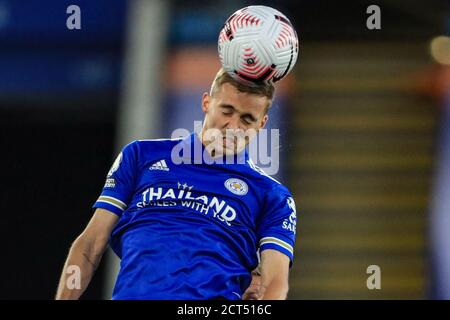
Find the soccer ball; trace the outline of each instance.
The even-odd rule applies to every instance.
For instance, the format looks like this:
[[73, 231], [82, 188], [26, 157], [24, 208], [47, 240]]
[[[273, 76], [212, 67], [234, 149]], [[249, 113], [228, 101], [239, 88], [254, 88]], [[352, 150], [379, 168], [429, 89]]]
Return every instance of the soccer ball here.
[[298, 53], [298, 38], [296, 32], [287, 17], [280, 12], [270, 7], [264, 6], [248, 6], [237, 11], [228, 18], [219, 34], [218, 43], [218, 51], [221, 65], [232, 77], [245, 84], [274, 83], [285, 77], [292, 69], [297, 61]]

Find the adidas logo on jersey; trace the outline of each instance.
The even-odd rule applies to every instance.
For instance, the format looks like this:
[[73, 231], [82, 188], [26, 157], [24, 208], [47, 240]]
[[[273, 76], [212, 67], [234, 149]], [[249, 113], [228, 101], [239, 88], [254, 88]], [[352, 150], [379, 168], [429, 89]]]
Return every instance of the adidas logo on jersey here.
[[167, 165], [165, 160], [161, 160], [159, 161], [158, 161], [149, 167], [149, 170], [158, 170], [169, 171], [169, 167]]

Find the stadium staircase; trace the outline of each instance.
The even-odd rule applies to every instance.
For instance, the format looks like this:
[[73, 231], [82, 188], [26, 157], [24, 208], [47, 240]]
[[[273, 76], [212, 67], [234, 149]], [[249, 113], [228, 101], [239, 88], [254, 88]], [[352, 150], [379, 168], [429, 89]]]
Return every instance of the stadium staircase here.
[[[295, 77], [295, 89], [291, 99], [288, 164], [289, 186], [295, 197], [298, 210], [298, 233], [295, 262], [292, 272], [289, 299], [418, 299], [426, 297], [427, 245], [427, 213], [434, 137], [437, 112], [430, 99], [420, 95], [416, 90], [418, 75], [430, 65], [426, 44], [365, 43], [331, 44], [318, 43], [303, 46]], [[366, 272], [368, 265], [378, 265], [381, 270], [381, 290], [369, 290], [365, 284], [369, 276]]]

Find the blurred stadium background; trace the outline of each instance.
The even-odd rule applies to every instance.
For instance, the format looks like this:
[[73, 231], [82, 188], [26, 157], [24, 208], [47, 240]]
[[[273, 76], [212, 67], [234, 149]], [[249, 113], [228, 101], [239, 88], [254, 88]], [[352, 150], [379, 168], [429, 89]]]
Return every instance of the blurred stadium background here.
[[[215, 42], [225, 19], [237, 9], [250, 4], [264, 4], [277, 8], [289, 17], [299, 33], [300, 41], [299, 61], [291, 76], [283, 82], [271, 112], [270, 128], [281, 128], [281, 172], [276, 176], [289, 186], [296, 199], [299, 217], [296, 260], [291, 272], [290, 299], [450, 299], [450, 8], [445, 1], [376, 1], [381, 9], [381, 30], [367, 30], [366, 25], [368, 1], [250, 1], [56, 0], [36, 1], [0, 0], [0, 48], [1, 212], [0, 299], [52, 299], [69, 246], [93, 214], [91, 208], [103, 185], [105, 176], [118, 150], [132, 139], [167, 137], [176, 128], [193, 129], [193, 121], [202, 119], [200, 94], [208, 88], [219, 65]], [[114, 276], [114, 261], [108, 254], [83, 298], [107, 300]], [[73, 3], [81, 8], [81, 30], [68, 30], [66, 8]], [[381, 290], [368, 290], [366, 269], [370, 264], [381, 267]]]

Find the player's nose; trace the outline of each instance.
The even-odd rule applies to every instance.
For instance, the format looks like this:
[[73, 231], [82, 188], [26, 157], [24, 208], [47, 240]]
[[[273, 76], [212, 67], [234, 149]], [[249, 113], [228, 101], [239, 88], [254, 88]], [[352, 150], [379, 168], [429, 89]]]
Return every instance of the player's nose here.
[[227, 123], [226, 125], [226, 129], [235, 130], [240, 129], [240, 119], [238, 115], [235, 115], [230, 118], [229, 118]]

